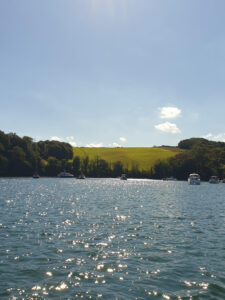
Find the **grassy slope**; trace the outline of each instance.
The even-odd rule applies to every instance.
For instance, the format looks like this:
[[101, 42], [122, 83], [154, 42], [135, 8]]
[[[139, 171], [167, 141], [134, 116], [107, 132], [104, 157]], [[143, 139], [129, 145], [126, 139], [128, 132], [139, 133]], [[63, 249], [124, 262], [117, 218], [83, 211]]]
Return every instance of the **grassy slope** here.
[[90, 160], [95, 159], [97, 156], [99, 159], [103, 159], [109, 163], [112, 163], [117, 161], [121, 161], [124, 167], [128, 167], [128, 169], [131, 169], [133, 164], [134, 165], [138, 164], [139, 170], [150, 170], [151, 167], [154, 166], [155, 162], [159, 160], [163, 160], [173, 156], [177, 154], [180, 150], [176, 148], [157, 148], [153, 147], [153, 148], [148, 147], [128, 148], [93, 148], [75, 147], [73, 149], [74, 153], [74, 157], [78, 156], [82, 158], [88, 156]]

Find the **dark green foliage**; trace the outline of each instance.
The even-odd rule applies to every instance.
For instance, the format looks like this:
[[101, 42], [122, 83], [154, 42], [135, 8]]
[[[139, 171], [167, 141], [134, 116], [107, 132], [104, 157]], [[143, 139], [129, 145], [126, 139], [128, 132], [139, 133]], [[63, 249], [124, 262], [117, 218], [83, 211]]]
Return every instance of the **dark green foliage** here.
[[222, 144], [214, 144], [220, 147], [212, 147], [211, 141], [208, 145], [205, 141], [204, 144], [196, 144], [191, 146], [190, 150], [184, 152], [173, 157], [168, 160], [167, 164], [160, 162], [155, 165], [154, 172], [154, 178], [160, 178], [172, 176], [176, 177], [177, 179], [186, 180], [189, 174], [195, 172], [199, 173], [202, 180], [209, 180], [210, 176], [215, 175], [221, 178], [225, 178], [225, 148], [223, 148]]
[[178, 147], [181, 149], [184, 149], [189, 150], [197, 146], [198, 147], [216, 148], [225, 148], [225, 143], [223, 142], [218, 142], [210, 141], [206, 139], [202, 138], [191, 138], [189, 139], [183, 140], [178, 143]]
[[109, 164], [104, 160], [97, 157], [92, 161], [91, 160], [90, 167], [90, 176], [93, 177], [109, 177], [110, 173], [110, 171]]
[[[0, 131], [0, 176], [32, 176], [33, 172], [37, 172], [41, 175], [50, 176], [57, 175], [56, 172], [61, 171], [62, 166], [69, 171], [72, 171], [72, 163], [67, 160], [71, 159], [73, 154], [72, 148], [69, 144], [65, 143], [61, 143], [57, 141], [44, 141], [36, 143], [30, 137], [26, 136], [22, 138], [13, 133], [6, 134], [2, 131]], [[53, 157], [50, 159], [48, 158]]]
[[[79, 156], [76, 156], [73, 161], [73, 174], [77, 177], [79, 174], [80, 176], [81, 168], [81, 161]], [[87, 174], [86, 172], [85, 174]]]
[[86, 157], [82, 159], [81, 164], [81, 171], [83, 174], [87, 174], [88, 173], [89, 161], [89, 157]]
[[49, 176], [58, 176], [56, 175], [62, 171], [62, 165], [61, 160], [60, 162], [57, 158], [53, 157], [48, 157], [48, 163], [46, 167], [46, 175]]
[[46, 159], [49, 157], [54, 157], [60, 160], [63, 159], [72, 159], [73, 155], [73, 153], [71, 145], [67, 143], [55, 141], [41, 141], [37, 143], [39, 148], [40, 156]]
[[117, 163], [116, 161], [113, 165], [112, 172], [113, 177], [115, 177], [120, 176], [123, 172], [123, 166], [121, 162], [119, 160]]
[[8, 174], [8, 159], [2, 155], [0, 153], [0, 176], [3, 176]]

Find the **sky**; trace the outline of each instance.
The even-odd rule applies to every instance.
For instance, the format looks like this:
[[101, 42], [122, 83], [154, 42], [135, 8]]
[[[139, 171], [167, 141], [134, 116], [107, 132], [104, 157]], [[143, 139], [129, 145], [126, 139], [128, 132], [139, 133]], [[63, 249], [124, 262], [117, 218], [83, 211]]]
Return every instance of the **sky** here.
[[225, 141], [225, 0], [219, 0], [94, 0], [0, 0], [0, 129], [6, 133], [14, 132], [20, 136], [31, 136], [35, 141], [50, 139], [66, 141], [75, 146], [118, 147], [148, 147], [158, 145], [177, 145], [180, 140], [195, 137], [204, 137], [211, 140]]

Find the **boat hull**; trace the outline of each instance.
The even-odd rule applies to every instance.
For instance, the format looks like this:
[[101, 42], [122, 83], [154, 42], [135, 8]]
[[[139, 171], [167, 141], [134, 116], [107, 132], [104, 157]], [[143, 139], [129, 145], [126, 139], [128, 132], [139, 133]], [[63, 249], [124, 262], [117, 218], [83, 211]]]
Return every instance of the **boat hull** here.
[[62, 172], [58, 174], [57, 177], [60, 178], [74, 178], [74, 175], [70, 173], [66, 172]]
[[209, 183], [212, 184], [218, 184], [220, 182], [218, 177], [217, 176], [213, 176], [209, 179]]
[[200, 185], [200, 180], [192, 179], [188, 179], [188, 184], [191, 185]]

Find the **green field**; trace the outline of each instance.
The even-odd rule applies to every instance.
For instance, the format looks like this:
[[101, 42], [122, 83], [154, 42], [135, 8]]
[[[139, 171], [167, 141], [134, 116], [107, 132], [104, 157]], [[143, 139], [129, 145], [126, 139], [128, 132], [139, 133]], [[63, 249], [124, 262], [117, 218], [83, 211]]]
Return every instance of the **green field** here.
[[123, 166], [129, 170], [131, 170], [133, 166], [138, 166], [139, 170], [147, 171], [151, 169], [158, 160], [164, 160], [177, 154], [182, 151], [176, 148], [150, 147], [138, 147], [132, 148], [134, 147], [126, 148], [96, 148], [78, 147], [74, 147], [73, 150], [74, 157], [78, 156], [81, 158], [88, 157], [91, 161], [97, 157], [106, 161], [109, 163], [113, 163], [119, 161], [123, 164]]

